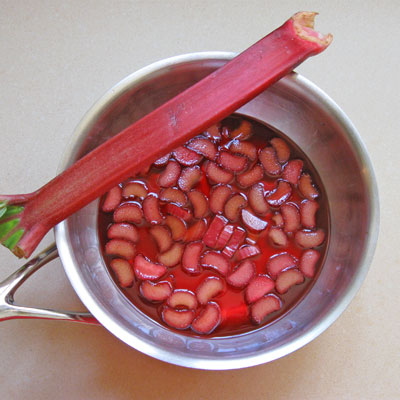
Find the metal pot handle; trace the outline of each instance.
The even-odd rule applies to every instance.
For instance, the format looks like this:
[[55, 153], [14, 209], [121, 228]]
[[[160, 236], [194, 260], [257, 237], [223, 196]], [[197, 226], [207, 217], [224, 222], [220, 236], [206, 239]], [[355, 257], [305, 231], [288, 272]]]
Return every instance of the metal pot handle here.
[[99, 324], [97, 320], [89, 313], [79, 312], [70, 312], [54, 310], [28, 307], [14, 304], [14, 295], [16, 291], [23, 283], [27, 279], [35, 272], [48, 263], [58, 257], [58, 252], [55, 242], [50, 246], [28, 262], [2, 282], [0, 284], [0, 321], [19, 318], [32, 318], [43, 319], [60, 320], [85, 323], [94, 324]]

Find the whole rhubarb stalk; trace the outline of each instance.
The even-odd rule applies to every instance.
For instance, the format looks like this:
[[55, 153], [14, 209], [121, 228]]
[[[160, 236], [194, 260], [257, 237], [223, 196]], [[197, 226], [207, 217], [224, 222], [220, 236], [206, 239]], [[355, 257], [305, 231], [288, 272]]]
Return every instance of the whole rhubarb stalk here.
[[29, 257], [46, 233], [55, 225], [100, 196], [115, 185], [131, 176], [213, 124], [226, 117], [294, 69], [298, 65], [310, 56], [318, 54], [328, 46], [332, 39], [332, 35], [323, 35], [313, 30], [315, 13], [311, 12], [299, 12], [278, 28], [229, 62], [194, 85], [130, 126], [82, 158], [61, 174], [34, 193], [23, 195], [0, 195], [0, 242], [20, 257]]

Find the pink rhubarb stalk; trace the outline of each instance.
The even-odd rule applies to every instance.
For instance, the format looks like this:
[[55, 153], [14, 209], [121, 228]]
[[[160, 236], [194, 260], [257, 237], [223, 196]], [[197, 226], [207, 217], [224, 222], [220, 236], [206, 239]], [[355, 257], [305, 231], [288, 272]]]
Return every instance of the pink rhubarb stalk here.
[[323, 35], [313, 30], [315, 13], [311, 12], [301, 12], [296, 14], [281, 26], [226, 64], [109, 140], [79, 160], [61, 174], [32, 194], [22, 195], [0, 196], [0, 241], [20, 257], [29, 257], [46, 233], [55, 225], [100, 196], [111, 188], [149, 165], [233, 112], [259, 94], [272, 84], [287, 74], [306, 59], [323, 51], [330, 44], [332, 35]]

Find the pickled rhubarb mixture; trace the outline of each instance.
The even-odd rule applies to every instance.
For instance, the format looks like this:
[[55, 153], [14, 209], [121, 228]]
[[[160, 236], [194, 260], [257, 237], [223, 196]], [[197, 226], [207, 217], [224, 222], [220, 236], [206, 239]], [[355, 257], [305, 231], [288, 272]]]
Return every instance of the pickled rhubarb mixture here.
[[271, 322], [292, 308], [308, 290], [320, 267], [326, 246], [328, 230], [328, 212], [321, 185], [310, 163], [299, 149], [261, 124], [238, 117], [230, 117], [154, 163], [148, 170], [110, 190], [102, 199], [99, 224], [100, 236], [106, 261], [117, 283], [134, 305], [150, 317], [170, 328], [198, 335], [220, 336], [242, 333]]

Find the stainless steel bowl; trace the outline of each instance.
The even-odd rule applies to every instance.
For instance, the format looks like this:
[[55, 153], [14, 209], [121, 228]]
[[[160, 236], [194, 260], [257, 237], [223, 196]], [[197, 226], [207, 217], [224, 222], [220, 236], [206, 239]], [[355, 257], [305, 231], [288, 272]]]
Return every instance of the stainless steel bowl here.
[[[330, 326], [349, 304], [366, 276], [377, 241], [379, 212], [377, 186], [370, 161], [359, 135], [351, 122], [339, 107], [321, 90], [302, 76], [292, 73], [237, 111], [254, 118], [285, 134], [303, 149], [317, 169], [324, 184], [329, 202], [331, 225], [331, 234], [324, 266], [312, 289], [299, 304], [282, 318], [266, 327], [238, 336], [215, 338], [195, 338], [172, 332], [149, 318], [133, 306], [118, 288], [109, 274], [100, 251], [97, 227], [98, 201], [92, 203], [57, 226], [55, 230], [57, 247], [66, 272], [74, 289], [88, 309], [103, 326], [128, 345], [148, 355], [167, 362], [187, 367], [216, 370], [242, 368], [275, 360], [296, 350], [308, 343]], [[115, 86], [94, 105], [80, 123], [66, 152], [60, 172], [93, 148], [214, 70], [233, 57], [232, 53], [209, 52], [188, 54], [157, 62], [134, 73]]]

